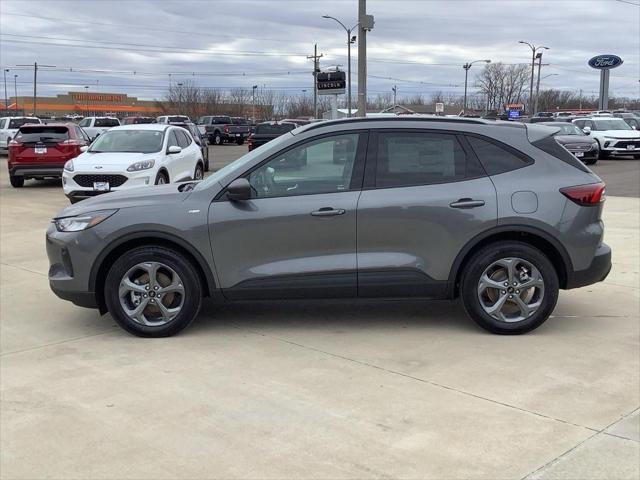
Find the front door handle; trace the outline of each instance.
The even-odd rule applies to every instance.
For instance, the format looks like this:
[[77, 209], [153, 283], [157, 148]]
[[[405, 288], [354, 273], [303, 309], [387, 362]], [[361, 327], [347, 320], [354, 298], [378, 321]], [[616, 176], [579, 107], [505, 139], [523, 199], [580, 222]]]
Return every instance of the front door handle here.
[[470, 198], [462, 198], [455, 202], [450, 203], [450, 207], [454, 208], [465, 209], [479, 207], [484, 206], [485, 202], [482, 200], [474, 200]]
[[312, 216], [320, 216], [324, 217], [331, 216], [343, 215], [347, 211], [344, 209], [335, 209], [331, 207], [324, 207], [312, 212], [311, 213]]

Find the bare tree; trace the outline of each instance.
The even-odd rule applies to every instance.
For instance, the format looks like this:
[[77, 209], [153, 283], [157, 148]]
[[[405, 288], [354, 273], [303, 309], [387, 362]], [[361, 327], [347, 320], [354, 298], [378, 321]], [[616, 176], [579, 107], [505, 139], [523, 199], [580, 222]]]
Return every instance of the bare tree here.
[[525, 95], [526, 86], [529, 82], [530, 76], [527, 65], [506, 65], [499, 63], [495, 63], [487, 64], [481, 72], [476, 76], [475, 85], [479, 89], [486, 99], [488, 110], [502, 110], [505, 104], [516, 103], [524, 103], [527, 99]]

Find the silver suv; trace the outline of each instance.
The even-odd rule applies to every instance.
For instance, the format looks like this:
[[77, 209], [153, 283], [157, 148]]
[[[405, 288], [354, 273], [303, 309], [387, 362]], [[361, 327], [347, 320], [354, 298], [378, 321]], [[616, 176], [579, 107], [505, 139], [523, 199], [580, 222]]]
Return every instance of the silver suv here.
[[50, 286], [58, 296], [82, 306], [108, 311], [125, 330], [142, 337], [170, 336], [182, 330], [197, 317], [204, 296], [219, 301], [250, 299], [380, 297], [460, 298], [470, 317], [488, 331], [503, 334], [525, 333], [543, 324], [555, 307], [559, 291], [603, 281], [611, 267], [611, 250], [603, 242], [602, 213], [605, 186], [598, 177], [553, 139], [557, 128], [474, 119], [399, 118], [353, 119], [317, 123], [298, 128], [251, 152], [200, 182], [166, 185], [106, 194], [66, 208], [55, 217], [47, 232]]

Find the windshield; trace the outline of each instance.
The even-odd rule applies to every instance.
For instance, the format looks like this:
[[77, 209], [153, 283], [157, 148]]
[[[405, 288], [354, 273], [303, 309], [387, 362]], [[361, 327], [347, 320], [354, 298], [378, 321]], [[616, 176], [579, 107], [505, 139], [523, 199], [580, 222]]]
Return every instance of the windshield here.
[[92, 145], [89, 151], [94, 153], [111, 152], [153, 153], [162, 150], [164, 134], [162, 131], [152, 130], [111, 130], [99, 136]]
[[620, 119], [616, 119], [610, 118], [612, 119], [596, 119], [592, 120], [596, 126], [597, 130], [601, 131], [608, 130], [633, 130], [624, 120]]
[[39, 119], [33, 118], [15, 118], [10, 120], [8, 128], [12, 129], [16, 129], [20, 127], [25, 124], [39, 124], [41, 123]]
[[559, 129], [561, 130], [554, 135], [584, 135], [583, 131], [575, 125], [567, 123], [562, 125], [557, 124], [553, 124], [553, 126], [561, 128]]
[[255, 149], [217, 171], [198, 184], [197, 189], [205, 189], [218, 182], [230, 173], [240, 169], [257, 157], [261, 156], [265, 151], [275, 149], [281, 144], [291, 138], [289, 135], [283, 135]]
[[265, 123], [256, 125], [255, 134], [276, 134], [281, 135], [289, 131], [293, 130], [296, 126], [293, 124], [288, 123], [274, 124]]

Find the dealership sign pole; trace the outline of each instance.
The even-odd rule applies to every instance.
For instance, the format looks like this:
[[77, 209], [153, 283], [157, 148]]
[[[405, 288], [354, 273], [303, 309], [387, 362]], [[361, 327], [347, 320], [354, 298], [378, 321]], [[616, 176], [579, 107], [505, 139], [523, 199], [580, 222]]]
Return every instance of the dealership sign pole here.
[[598, 108], [600, 110], [604, 110], [608, 109], [608, 98], [609, 86], [610, 70], [619, 66], [624, 62], [619, 56], [609, 54], [607, 55], [599, 55], [592, 58], [588, 62], [589, 66], [600, 71], [599, 103]]

